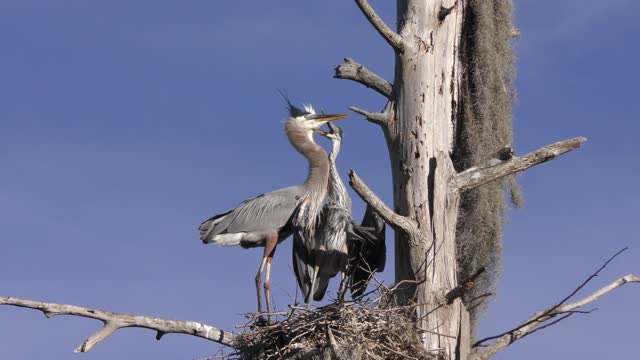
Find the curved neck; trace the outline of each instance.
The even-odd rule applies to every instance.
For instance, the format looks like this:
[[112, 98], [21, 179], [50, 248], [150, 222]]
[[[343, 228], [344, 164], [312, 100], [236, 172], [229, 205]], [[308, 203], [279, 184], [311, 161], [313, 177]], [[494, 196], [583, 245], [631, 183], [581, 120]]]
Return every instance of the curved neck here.
[[329, 156], [331, 161], [333, 165], [331, 166], [335, 166], [335, 163], [339, 153], [341, 149], [341, 141], [333, 140], [332, 141], [332, 151]]
[[347, 192], [347, 190], [340, 176], [336, 166], [336, 160], [340, 150], [341, 142], [333, 140], [333, 148], [329, 157], [330, 169], [330, 177], [328, 189], [328, 200], [336, 205], [349, 211], [351, 210], [351, 202]]
[[303, 186], [304, 190], [302, 195], [300, 201], [306, 204], [303, 208], [308, 214], [307, 226], [311, 228], [315, 227], [316, 220], [319, 215], [327, 190], [329, 175], [329, 161], [326, 152], [317, 144], [313, 141], [312, 132], [299, 124], [296, 120], [290, 119], [285, 124], [285, 132], [292, 146], [308, 160], [309, 168], [308, 174]]

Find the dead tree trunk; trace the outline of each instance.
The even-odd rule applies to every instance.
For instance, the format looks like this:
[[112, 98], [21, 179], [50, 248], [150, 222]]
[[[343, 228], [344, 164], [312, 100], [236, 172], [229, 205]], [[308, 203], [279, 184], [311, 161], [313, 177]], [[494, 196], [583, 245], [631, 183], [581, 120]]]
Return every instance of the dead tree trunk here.
[[[400, 304], [416, 304], [415, 318], [416, 327], [426, 351], [446, 359], [467, 359], [471, 350], [471, 327], [469, 314], [461, 300], [465, 284], [459, 284], [456, 250], [456, 228], [462, 192], [532, 166], [532, 162], [516, 171], [512, 152], [509, 147], [494, 155], [499, 158], [482, 166], [456, 170], [452, 156], [459, 152], [458, 126], [464, 125], [460, 109], [462, 72], [460, 45], [468, 1], [456, 0], [397, 0], [397, 32], [392, 31], [375, 13], [365, 0], [355, 1], [370, 22], [395, 51], [395, 73], [393, 85], [388, 83], [361, 65], [350, 59], [336, 69], [336, 77], [358, 81], [384, 95], [389, 100], [382, 113], [373, 113], [354, 107], [350, 108], [383, 128], [387, 144], [392, 168], [394, 203], [393, 210], [387, 208], [352, 171], [351, 176], [352, 187], [364, 200], [378, 210], [395, 231], [395, 280], [400, 284], [396, 299]], [[562, 148], [545, 161], [578, 146], [584, 139], [576, 139], [554, 145]], [[486, 171], [489, 167], [498, 172], [498, 176], [488, 177]]]
[[459, 298], [447, 306], [441, 306], [443, 295], [457, 285], [455, 234], [459, 200], [458, 193], [450, 188], [450, 181], [455, 174], [450, 155], [453, 150], [454, 128], [456, 124], [460, 71], [457, 59], [464, 2], [398, 0], [398, 33], [406, 40], [403, 51], [397, 53], [396, 58], [393, 104], [395, 109], [385, 130], [391, 162], [395, 212], [414, 220], [422, 236], [417, 237], [397, 231], [395, 240], [396, 262], [396, 281], [416, 281], [403, 288], [401, 301], [422, 304], [417, 309], [418, 328], [424, 330], [421, 336], [426, 350], [442, 352], [448, 359], [465, 358], [470, 344], [462, 344], [459, 339], [469, 339], [468, 316]]
[[[453, 151], [460, 77], [458, 53], [464, 6], [464, 2], [432, 0], [398, 0], [397, 7], [398, 34], [389, 32], [364, 1], [356, 1], [366, 16], [396, 52], [395, 78], [391, 92], [387, 94], [389, 101], [382, 116], [355, 109], [383, 127], [391, 160], [394, 200], [394, 216], [386, 216], [395, 230], [396, 282], [403, 283], [398, 294], [400, 304], [414, 303], [419, 305], [416, 310], [416, 324], [426, 351], [441, 353], [447, 359], [465, 358], [469, 350], [469, 336], [468, 315], [459, 299], [453, 299], [449, 305], [442, 306], [446, 293], [457, 286], [457, 275], [455, 239], [459, 194], [451, 185], [455, 172], [450, 155]], [[337, 76], [342, 77], [338, 67]]]
[[[356, 1], [372, 24], [394, 49], [396, 54], [395, 77], [391, 92], [377, 90], [389, 98], [384, 114], [374, 114], [355, 108], [351, 108], [383, 127], [389, 151], [393, 178], [394, 210], [386, 214], [379, 209], [385, 218], [395, 230], [396, 282], [404, 284], [399, 288], [398, 301], [402, 304], [419, 304], [416, 309], [416, 324], [425, 348], [428, 352], [438, 353], [449, 359], [465, 359], [469, 351], [469, 317], [459, 298], [452, 299], [450, 304], [444, 305], [446, 294], [457, 286], [456, 246], [455, 240], [459, 193], [452, 185], [452, 179], [456, 175], [450, 155], [453, 151], [460, 80], [458, 53], [464, 6], [464, 2], [451, 0], [398, 0], [397, 7], [398, 33], [391, 32], [381, 21], [365, 1]], [[337, 69], [336, 76], [355, 80], [375, 89], [379, 89], [363, 67], [358, 67], [360, 78], [344, 76], [344, 67], [354, 62], [350, 60]], [[371, 199], [366, 192], [358, 189], [359, 179], [352, 174], [353, 188], [371, 204]]]

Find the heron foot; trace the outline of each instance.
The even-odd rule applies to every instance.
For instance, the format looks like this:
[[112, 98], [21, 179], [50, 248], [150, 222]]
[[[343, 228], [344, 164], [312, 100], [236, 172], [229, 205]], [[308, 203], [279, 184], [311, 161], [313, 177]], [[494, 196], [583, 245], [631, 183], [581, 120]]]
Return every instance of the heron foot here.
[[272, 324], [270, 317], [267, 317], [263, 315], [259, 315], [256, 320], [255, 322], [255, 326], [258, 327], [263, 327], [268, 326]]

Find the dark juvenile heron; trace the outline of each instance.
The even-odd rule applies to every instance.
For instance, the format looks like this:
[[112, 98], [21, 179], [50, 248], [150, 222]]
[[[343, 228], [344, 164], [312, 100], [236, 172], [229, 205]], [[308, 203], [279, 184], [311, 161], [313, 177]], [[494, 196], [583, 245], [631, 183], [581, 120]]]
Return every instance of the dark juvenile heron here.
[[386, 226], [384, 221], [371, 206], [367, 205], [360, 227], [354, 224], [353, 231], [357, 236], [349, 236], [348, 247], [349, 260], [347, 273], [348, 283], [351, 293], [352, 298], [356, 298], [362, 296], [367, 287], [373, 273], [384, 271], [386, 259], [386, 249], [385, 238]]
[[262, 274], [266, 264], [264, 285], [267, 313], [270, 312], [270, 273], [272, 260], [277, 244], [287, 238], [292, 232], [291, 221], [292, 215], [297, 208], [303, 210], [297, 212], [300, 221], [305, 221], [304, 216], [310, 216], [309, 224], [315, 226], [315, 219], [326, 193], [328, 174], [328, 161], [326, 152], [313, 141], [313, 132], [329, 121], [345, 118], [345, 114], [325, 114], [317, 115], [311, 106], [305, 106], [304, 110], [294, 107], [288, 99], [289, 117], [285, 123], [285, 132], [290, 142], [295, 149], [307, 158], [309, 166], [308, 176], [303, 184], [281, 189], [245, 200], [239, 206], [224, 213], [216, 215], [202, 223], [199, 228], [201, 240], [205, 243], [212, 243], [224, 246], [240, 246], [244, 248], [264, 247], [264, 253], [255, 279], [258, 304], [258, 312], [262, 313], [260, 286]]

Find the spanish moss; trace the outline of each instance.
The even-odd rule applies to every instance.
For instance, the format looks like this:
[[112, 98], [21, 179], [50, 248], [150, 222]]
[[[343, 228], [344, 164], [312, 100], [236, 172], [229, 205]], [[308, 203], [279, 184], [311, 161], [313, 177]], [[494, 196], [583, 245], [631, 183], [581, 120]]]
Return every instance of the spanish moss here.
[[[462, 67], [461, 91], [454, 163], [458, 171], [481, 164], [494, 157], [502, 147], [513, 144], [512, 121], [512, 106], [515, 96], [513, 85], [515, 74], [515, 62], [512, 44], [512, 0], [472, 0], [467, 3], [463, 24], [460, 55]], [[507, 188], [511, 193], [512, 202], [517, 208], [522, 203], [520, 192], [513, 176], [462, 194], [456, 236], [458, 263], [458, 279], [465, 279], [482, 266], [487, 266], [487, 275], [480, 278], [464, 299], [467, 307], [471, 308], [472, 334], [478, 317], [485, 309], [486, 305], [474, 306], [472, 299], [482, 294], [495, 291], [495, 283], [500, 271], [502, 247], [502, 225], [505, 220], [506, 205], [504, 197]]]

